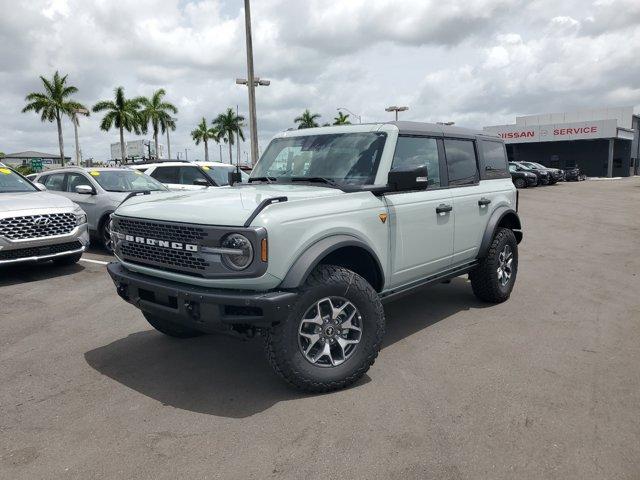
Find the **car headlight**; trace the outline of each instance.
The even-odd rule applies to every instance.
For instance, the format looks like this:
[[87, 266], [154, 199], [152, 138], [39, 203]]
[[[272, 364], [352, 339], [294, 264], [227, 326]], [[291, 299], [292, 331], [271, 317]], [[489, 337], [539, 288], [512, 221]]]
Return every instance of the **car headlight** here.
[[84, 211], [79, 207], [77, 207], [74, 211], [74, 213], [76, 221], [76, 225], [78, 226], [87, 223], [87, 217]]
[[225, 265], [232, 269], [237, 271], [246, 269], [252, 262], [254, 254], [251, 242], [243, 235], [236, 233], [225, 236], [221, 244], [221, 248], [229, 250], [221, 254]]

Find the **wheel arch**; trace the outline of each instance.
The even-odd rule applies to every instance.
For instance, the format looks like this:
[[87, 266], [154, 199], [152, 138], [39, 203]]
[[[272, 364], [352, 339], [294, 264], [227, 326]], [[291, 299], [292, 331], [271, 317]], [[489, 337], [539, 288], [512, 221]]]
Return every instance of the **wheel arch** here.
[[279, 287], [285, 289], [297, 288], [303, 284], [311, 273], [318, 265], [327, 264], [345, 267], [357, 273], [370, 283], [373, 288], [379, 292], [383, 289], [385, 280], [381, 262], [373, 250], [363, 241], [355, 237], [347, 235], [336, 235], [322, 239], [305, 250], [292, 265]]
[[503, 206], [497, 208], [493, 213], [488, 223], [484, 233], [478, 255], [478, 258], [482, 258], [486, 255], [488, 251], [495, 233], [498, 228], [508, 228], [513, 231], [518, 243], [522, 241], [523, 235], [521, 223], [520, 219], [516, 211], [508, 207]]

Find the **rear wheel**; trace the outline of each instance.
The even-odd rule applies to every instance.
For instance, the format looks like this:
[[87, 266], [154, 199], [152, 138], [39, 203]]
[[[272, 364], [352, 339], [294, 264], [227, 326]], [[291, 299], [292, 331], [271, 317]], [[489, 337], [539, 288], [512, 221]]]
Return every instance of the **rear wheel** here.
[[143, 314], [147, 321], [157, 330], [165, 335], [177, 338], [191, 338], [204, 335], [204, 333], [186, 326], [167, 320], [145, 312]]
[[481, 261], [479, 266], [469, 274], [474, 294], [480, 299], [487, 302], [498, 303], [506, 301], [510, 295], [516, 279], [518, 266], [518, 248], [516, 239], [512, 230], [505, 228], [498, 228], [487, 255]]
[[384, 311], [376, 291], [359, 275], [342, 267], [323, 265], [314, 271], [301, 289], [298, 301], [285, 320], [270, 329], [266, 337], [266, 351], [270, 362], [276, 373], [293, 386], [309, 392], [323, 392], [343, 388], [357, 381], [373, 364], [381, 347], [385, 326]]

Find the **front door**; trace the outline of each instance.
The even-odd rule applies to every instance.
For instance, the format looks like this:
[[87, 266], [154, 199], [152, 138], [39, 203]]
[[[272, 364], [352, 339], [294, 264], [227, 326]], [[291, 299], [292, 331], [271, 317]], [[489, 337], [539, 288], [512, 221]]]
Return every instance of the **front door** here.
[[424, 190], [389, 194], [385, 196], [389, 211], [391, 278], [390, 287], [397, 287], [411, 283], [447, 269], [450, 265], [453, 251], [454, 229], [454, 213], [452, 209], [452, 198], [449, 189], [441, 187], [440, 176], [440, 158], [438, 150], [438, 142], [435, 138], [412, 136], [399, 136], [391, 168], [410, 168], [426, 165], [428, 170], [428, 188]]
[[80, 194], [75, 191], [76, 187], [82, 185], [91, 186], [95, 190], [95, 186], [91, 180], [84, 174], [75, 172], [70, 172], [66, 174], [65, 190], [63, 195], [79, 205], [84, 210], [87, 215], [89, 224], [88, 226], [90, 230], [97, 230], [98, 226], [95, 224], [98, 218], [97, 203], [98, 200], [97, 195], [85, 194]]

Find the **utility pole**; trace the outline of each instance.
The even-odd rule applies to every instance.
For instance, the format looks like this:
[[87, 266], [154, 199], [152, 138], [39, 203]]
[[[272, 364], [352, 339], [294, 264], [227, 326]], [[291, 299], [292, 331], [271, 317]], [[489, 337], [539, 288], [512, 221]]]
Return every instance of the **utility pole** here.
[[[240, 130], [240, 126], [238, 122], [238, 129], [236, 133], [237, 153], [237, 164], [239, 167], [240, 161], [240, 152], [241, 154], [240, 147], [240, 138], [239, 134]], [[238, 118], [239, 114], [239, 108], [237, 104], [236, 106], [236, 115]]]
[[188, 150], [190, 149], [186, 148], [185, 149], [185, 160], [188, 161]]

